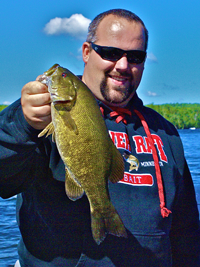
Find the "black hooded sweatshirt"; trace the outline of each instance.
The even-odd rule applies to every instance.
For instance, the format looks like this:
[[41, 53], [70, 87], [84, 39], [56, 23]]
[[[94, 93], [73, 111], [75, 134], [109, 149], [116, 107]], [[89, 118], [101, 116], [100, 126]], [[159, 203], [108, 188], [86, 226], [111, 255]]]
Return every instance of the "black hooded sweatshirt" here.
[[111, 200], [119, 214], [127, 230], [128, 238], [121, 238], [110, 235], [99, 245], [94, 242], [91, 232], [89, 204], [86, 195], [76, 201], [69, 200], [65, 193], [64, 181], [65, 169], [56, 147], [56, 144], [51, 141], [51, 137], [38, 138], [39, 131], [33, 128], [25, 121], [19, 99], [0, 113], [0, 197], [7, 198], [19, 194], [21, 201], [17, 209], [17, 218], [23, 241], [29, 253], [38, 259], [49, 262], [58, 257], [68, 259], [80, 257], [81, 253], [94, 260], [98, 261], [105, 257], [109, 258], [113, 265], [118, 267], [129, 266], [180, 266], [199, 266], [200, 242], [199, 217], [192, 179], [184, 156], [183, 147], [177, 131], [173, 125], [152, 109], [145, 107], [136, 94], [129, 104], [129, 109], [112, 109], [102, 103], [98, 102], [111, 138], [124, 158], [125, 166], [124, 179], [115, 184], [108, 183]]

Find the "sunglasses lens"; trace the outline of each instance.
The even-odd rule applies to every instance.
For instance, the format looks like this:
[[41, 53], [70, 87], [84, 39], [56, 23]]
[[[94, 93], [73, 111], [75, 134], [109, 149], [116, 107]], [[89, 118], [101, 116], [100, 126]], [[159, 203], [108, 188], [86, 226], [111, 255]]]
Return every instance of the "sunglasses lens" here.
[[101, 51], [101, 56], [102, 58], [107, 60], [116, 61], [118, 60], [122, 57], [123, 53], [122, 51], [116, 48], [107, 47], [103, 47]]
[[146, 52], [145, 51], [135, 50], [133, 51], [128, 51], [127, 54], [127, 59], [129, 63], [140, 64], [144, 61], [146, 56]]
[[140, 64], [144, 61], [146, 56], [146, 52], [144, 51], [139, 50], [125, 51], [121, 49], [113, 47], [100, 46], [93, 43], [92, 42], [92, 47], [101, 57], [103, 59], [111, 61], [115, 61], [114, 62], [118, 60], [125, 54], [126, 54], [128, 62], [133, 64]]

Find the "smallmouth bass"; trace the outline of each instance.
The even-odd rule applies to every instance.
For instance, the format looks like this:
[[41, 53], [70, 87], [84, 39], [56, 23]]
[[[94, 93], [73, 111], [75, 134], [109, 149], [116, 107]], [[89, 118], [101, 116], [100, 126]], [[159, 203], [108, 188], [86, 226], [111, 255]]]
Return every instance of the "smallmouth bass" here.
[[127, 237], [127, 233], [122, 221], [110, 200], [108, 189], [108, 178], [111, 182], [115, 183], [122, 179], [124, 174], [124, 164], [122, 156], [113, 143], [108, 133], [105, 123], [98, 105], [95, 98], [92, 93], [84, 83], [76, 76], [67, 69], [56, 64], [43, 74], [40, 81], [48, 85], [48, 89], [51, 95], [51, 109], [52, 121], [39, 135], [39, 137], [52, 134], [52, 138], [56, 143], [59, 153], [64, 163], [66, 172], [65, 181], [65, 190], [68, 197], [74, 201], [82, 197], [85, 192], [90, 204], [91, 220], [91, 225], [93, 237], [98, 245], [105, 239], [107, 233], [122, 237]]

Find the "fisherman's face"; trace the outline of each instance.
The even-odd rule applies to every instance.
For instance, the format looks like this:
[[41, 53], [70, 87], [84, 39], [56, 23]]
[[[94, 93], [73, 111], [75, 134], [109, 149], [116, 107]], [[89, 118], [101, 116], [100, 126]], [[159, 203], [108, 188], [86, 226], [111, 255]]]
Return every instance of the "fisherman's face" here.
[[[144, 62], [140, 64], [129, 63], [125, 54], [117, 61], [113, 61], [102, 59], [100, 55], [91, 48], [91, 44], [85, 42], [83, 45], [83, 58], [85, 65], [83, 76], [83, 80], [96, 97], [108, 105], [119, 106], [123, 107], [127, 105], [130, 100], [133, 96], [141, 80], [144, 68]], [[117, 17], [113, 15], [107, 15], [100, 23], [97, 30], [97, 41], [94, 43], [101, 46], [107, 46], [119, 48], [125, 50], [145, 50], [145, 36], [143, 26], [139, 23], [127, 21], [126, 19]]]

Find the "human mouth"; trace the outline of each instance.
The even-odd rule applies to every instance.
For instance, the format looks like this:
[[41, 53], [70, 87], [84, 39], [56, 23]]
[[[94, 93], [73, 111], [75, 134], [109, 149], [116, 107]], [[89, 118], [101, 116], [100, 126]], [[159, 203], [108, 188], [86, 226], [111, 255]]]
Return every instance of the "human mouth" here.
[[124, 76], [118, 76], [112, 75], [114, 76], [110, 75], [108, 76], [113, 83], [118, 86], [122, 86], [126, 84], [126, 83], [130, 81], [130, 77]]

